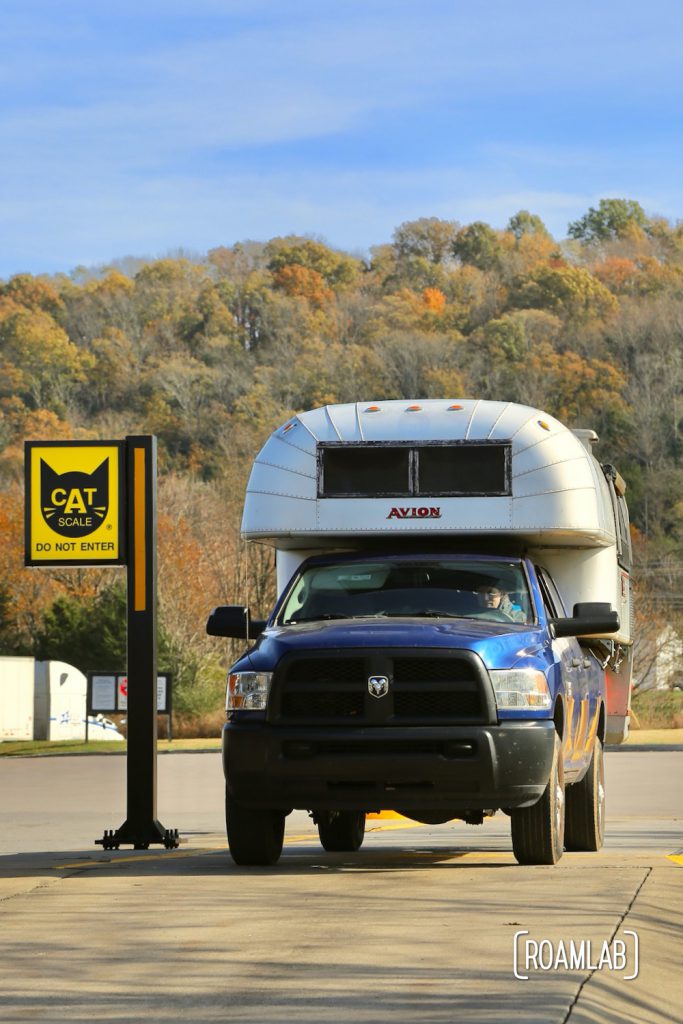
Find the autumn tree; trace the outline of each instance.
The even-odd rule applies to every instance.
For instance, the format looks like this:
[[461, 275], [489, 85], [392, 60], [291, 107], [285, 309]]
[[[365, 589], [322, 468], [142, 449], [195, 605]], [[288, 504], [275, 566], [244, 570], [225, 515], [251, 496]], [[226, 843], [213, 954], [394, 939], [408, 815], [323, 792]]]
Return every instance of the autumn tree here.
[[65, 332], [48, 313], [41, 309], [33, 310], [22, 307], [10, 307], [3, 316], [0, 310], [0, 369], [11, 388], [35, 406], [62, 407], [79, 383], [83, 381], [91, 361], [87, 354], [79, 351]]
[[297, 236], [272, 239], [266, 246], [265, 253], [268, 259], [268, 268], [273, 275], [286, 266], [296, 265], [319, 273], [329, 287], [334, 289], [351, 285], [357, 278], [362, 268], [362, 263], [345, 254], [337, 252], [321, 242]]
[[443, 338], [437, 335], [421, 334], [416, 331], [394, 331], [379, 338], [373, 347], [382, 367], [383, 387], [376, 397], [401, 398], [439, 397], [445, 395], [460, 395], [465, 391], [466, 381], [460, 366], [463, 360], [460, 337]]
[[65, 304], [57, 291], [48, 281], [26, 274], [21, 274], [13, 276], [6, 285], [0, 286], [0, 296], [5, 297], [18, 305], [33, 311], [42, 311], [58, 321], [65, 311]]
[[615, 294], [632, 294], [638, 289], [641, 276], [639, 268], [633, 260], [622, 257], [612, 256], [595, 265], [592, 271], [596, 278]]
[[325, 283], [325, 279], [322, 274], [315, 270], [298, 264], [285, 264], [273, 273], [273, 279], [275, 286], [290, 296], [303, 298], [316, 308], [321, 308], [329, 304], [334, 297], [334, 292]]
[[133, 346], [138, 342], [142, 332], [142, 325], [134, 303], [135, 287], [133, 280], [117, 270], [112, 270], [102, 277], [77, 286], [70, 282], [62, 286], [61, 297], [65, 305], [65, 329], [73, 343], [87, 347], [93, 339], [105, 336], [108, 331], [116, 331], [126, 336]]
[[586, 269], [582, 267], [566, 266], [557, 268], [547, 265], [541, 265], [525, 278], [519, 281], [511, 297], [513, 305], [519, 308], [534, 308], [548, 310], [568, 322], [583, 323], [589, 320], [605, 319], [617, 311], [617, 302], [609, 290]]
[[393, 245], [398, 259], [408, 259], [419, 258], [434, 264], [442, 264], [452, 257], [452, 251], [459, 227], [457, 222], [444, 220], [433, 217], [403, 222], [393, 233]]
[[524, 368], [529, 396], [528, 404], [537, 405], [571, 426], [590, 425], [601, 435], [610, 431], [614, 420], [625, 415], [626, 409], [624, 398], [626, 380], [623, 374], [609, 363], [598, 359], [586, 359], [571, 350], [557, 352], [543, 342], [532, 350]]

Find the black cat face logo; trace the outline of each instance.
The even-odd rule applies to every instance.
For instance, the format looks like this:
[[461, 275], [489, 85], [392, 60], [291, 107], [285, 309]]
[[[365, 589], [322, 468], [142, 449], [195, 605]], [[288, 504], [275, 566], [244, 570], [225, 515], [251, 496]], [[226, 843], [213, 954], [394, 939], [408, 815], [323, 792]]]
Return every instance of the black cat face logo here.
[[107, 458], [91, 474], [75, 471], [58, 474], [41, 458], [41, 509], [44, 520], [53, 531], [68, 538], [79, 538], [89, 535], [99, 528], [107, 514], [109, 503], [109, 467]]

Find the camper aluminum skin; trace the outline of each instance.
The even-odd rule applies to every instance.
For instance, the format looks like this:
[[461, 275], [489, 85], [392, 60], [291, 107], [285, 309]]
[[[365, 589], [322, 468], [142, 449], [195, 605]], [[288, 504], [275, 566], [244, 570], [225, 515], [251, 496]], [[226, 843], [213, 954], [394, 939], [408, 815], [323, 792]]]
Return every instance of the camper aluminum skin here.
[[216, 607], [207, 624], [208, 633], [254, 641], [229, 672], [223, 745], [228, 843], [237, 864], [274, 864], [282, 850], [285, 815], [296, 807], [311, 812], [326, 850], [354, 851], [362, 844], [366, 812], [394, 809], [422, 822], [444, 822], [458, 817], [475, 825], [500, 808], [510, 816], [513, 852], [520, 863], [556, 863], [564, 850], [599, 850], [604, 832], [603, 743], [623, 741], [627, 733], [631, 656], [630, 547], [624, 485], [618, 473], [592, 455], [597, 436], [590, 430], [571, 431], [540, 410], [509, 403], [463, 400], [359, 403], [304, 412], [275, 431], [255, 460], [246, 494], [242, 535], [276, 548], [279, 598], [267, 621], [252, 620], [246, 606]]

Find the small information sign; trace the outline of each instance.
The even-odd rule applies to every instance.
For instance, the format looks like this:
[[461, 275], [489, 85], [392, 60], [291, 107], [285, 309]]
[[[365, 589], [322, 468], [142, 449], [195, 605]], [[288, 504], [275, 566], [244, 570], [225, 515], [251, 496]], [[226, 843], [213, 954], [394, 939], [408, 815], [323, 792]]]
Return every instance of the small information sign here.
[[[128, 711], [128, 676], [124, 673], [100, 672], [88, 672], [87, 710], [88, 714], [109, 713], [123, 713]], [[156, 679], [157, 705], [157, 713], [171, 715], [171, 676], [167, 673], [158, 673]]]
[[116, 695], [116, 676], [112, 675], [102, 675], [100, 676], [95, 676], [90, 680], [89, 709], [92, 714], [92, 709], [98, 709], [93, 713], [116, 712], [117, 708]]

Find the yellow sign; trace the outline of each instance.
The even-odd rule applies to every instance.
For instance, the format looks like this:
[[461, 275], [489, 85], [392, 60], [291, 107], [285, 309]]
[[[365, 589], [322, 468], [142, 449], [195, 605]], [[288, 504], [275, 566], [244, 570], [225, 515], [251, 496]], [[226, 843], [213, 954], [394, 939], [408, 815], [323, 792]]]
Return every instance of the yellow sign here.
[[64, 565], [123, 564], [125, 560], [125, 540], [123, 526], [124, 442], [87, 441], [29, 442], [25, 445], [26, 509], [26, 542], [25, 561], [27, 565]]

